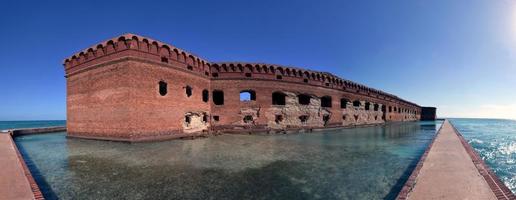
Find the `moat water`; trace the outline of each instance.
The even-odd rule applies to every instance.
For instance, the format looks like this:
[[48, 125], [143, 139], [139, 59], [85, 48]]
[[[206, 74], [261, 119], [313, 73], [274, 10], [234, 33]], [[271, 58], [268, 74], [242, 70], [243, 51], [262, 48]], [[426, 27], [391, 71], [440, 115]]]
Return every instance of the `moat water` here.
[[154, 143], [140, 143], [134, 144], [77, 139], [67, 139], [64, 132], [58, 133], [17, 137], [15, 141], [45, 197], [49, 199], [393, 199], [397, 195], [442, 122], [406, 122], [373, 127], [348, 129], [315, 133], [278, 135], [224, 135], [192, 140], [176, 140]]
[[516, 194], [516, 121], [512, 120], [486, 119], [450, 119], [450, 121], [464, 137], [473, 148], [479, 153], [481, 157], [486, 163], [506, 185], [508, 187]]

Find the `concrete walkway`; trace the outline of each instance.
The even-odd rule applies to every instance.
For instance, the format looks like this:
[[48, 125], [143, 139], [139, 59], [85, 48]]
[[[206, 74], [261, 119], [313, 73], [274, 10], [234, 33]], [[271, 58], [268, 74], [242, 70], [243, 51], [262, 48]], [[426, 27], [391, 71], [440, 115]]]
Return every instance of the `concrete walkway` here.
[[0, 133], [0, 199], [18, 200], [35, 199], [35, 197], [30, 184], [25, 174], [24, 169], [21, 163], [23, 161], [19, 159], [15, 145], [11, 138], [10, 134], [4, 133]]
[[497, 199], [490, 187], [484, 178], [479, 172], [454, 129], [448, 121], [445, 121], [426, 158], [417, 176], [415, 186], [409, 194], [407, 199], [480, 199], [484, 200]]

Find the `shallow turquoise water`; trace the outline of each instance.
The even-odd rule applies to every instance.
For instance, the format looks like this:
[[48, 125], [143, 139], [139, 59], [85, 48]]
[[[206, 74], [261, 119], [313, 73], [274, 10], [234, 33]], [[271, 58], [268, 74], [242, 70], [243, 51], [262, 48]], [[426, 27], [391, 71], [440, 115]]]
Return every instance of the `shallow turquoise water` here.
[[441, 122], [406, 122], [374, 127], [347, 129], [317, 133], [277, 135], [225, 135], [193, 140], [176, 140], [163, 142], [130, 144], [124, 143], [75, 139], [65, 139], [65, 133], [21, 136], [15, 140], [32, 173], [47, 199], [243, 199], [393, 199], [399, 191], [433, 137]]
[[24, 128], [46, 127], [57, 126], [65, 126], [67, 121], [63, 120], [41, 120], [39, 121], [0, 121], [0, 131], [3, 130], [11, 129]]
[[452, 124], [455, 126], [468, 142], [480, 155], [485, 162], [512, 191], [516, 193], [516, 121], [512, 120], [488, 119], [451, 119]]

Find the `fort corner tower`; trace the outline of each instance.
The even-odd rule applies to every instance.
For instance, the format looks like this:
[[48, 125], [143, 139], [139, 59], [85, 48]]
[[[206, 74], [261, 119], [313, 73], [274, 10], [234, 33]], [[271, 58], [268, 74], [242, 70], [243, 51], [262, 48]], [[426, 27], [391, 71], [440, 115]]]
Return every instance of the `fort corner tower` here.
[[[67, 86], [67, 128], [69, 136], [85, 138], [127, 141], [157, 140], [204, 135], [216, 131], [276, 131], [348, 126], [383, 123], [387, 121], [415, 121], [420, 119], [421, 113], [420, 106], [392, 95], [336, 76], [329, 73], [276, 65], [256, 63], [213, 63], [171, 45], [133, 34], [126, 34], [101, 43], [72, 56], [64, 61]], [[241, 99], [241, 93], [248, 95], [247, 99]]]

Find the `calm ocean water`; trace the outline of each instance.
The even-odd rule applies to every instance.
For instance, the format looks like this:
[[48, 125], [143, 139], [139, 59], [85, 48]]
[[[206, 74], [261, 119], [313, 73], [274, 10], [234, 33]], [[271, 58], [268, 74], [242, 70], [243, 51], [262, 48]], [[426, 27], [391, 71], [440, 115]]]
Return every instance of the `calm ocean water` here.
[[0, 121], [0, 131], [3, 130], [11, 129], [24, 128], [46, 127], [57, 126], [65, 126], [67, 121], [63, 120], [40, 120], [38, 121]]
[[373, 127], [346, 129], [316, 133], [277, 135], [224, 135], [192, 140], [175, 140], [162, 142], [129, 144], [125, 143], [74, 139], [67, 139], [64, 132], [60, 133], [17, 137], [15, 141], [42, 191], [46, 199], [299, 199], [394, 199], [434, 136], [442, 122], [406, 122]]
[[486, 163], [512, 191], [516, 193], [516, 121], [512, 120], [488, 119], [449, 119], [453, 124], [465, 138], [468, 142], [480, 155]]

